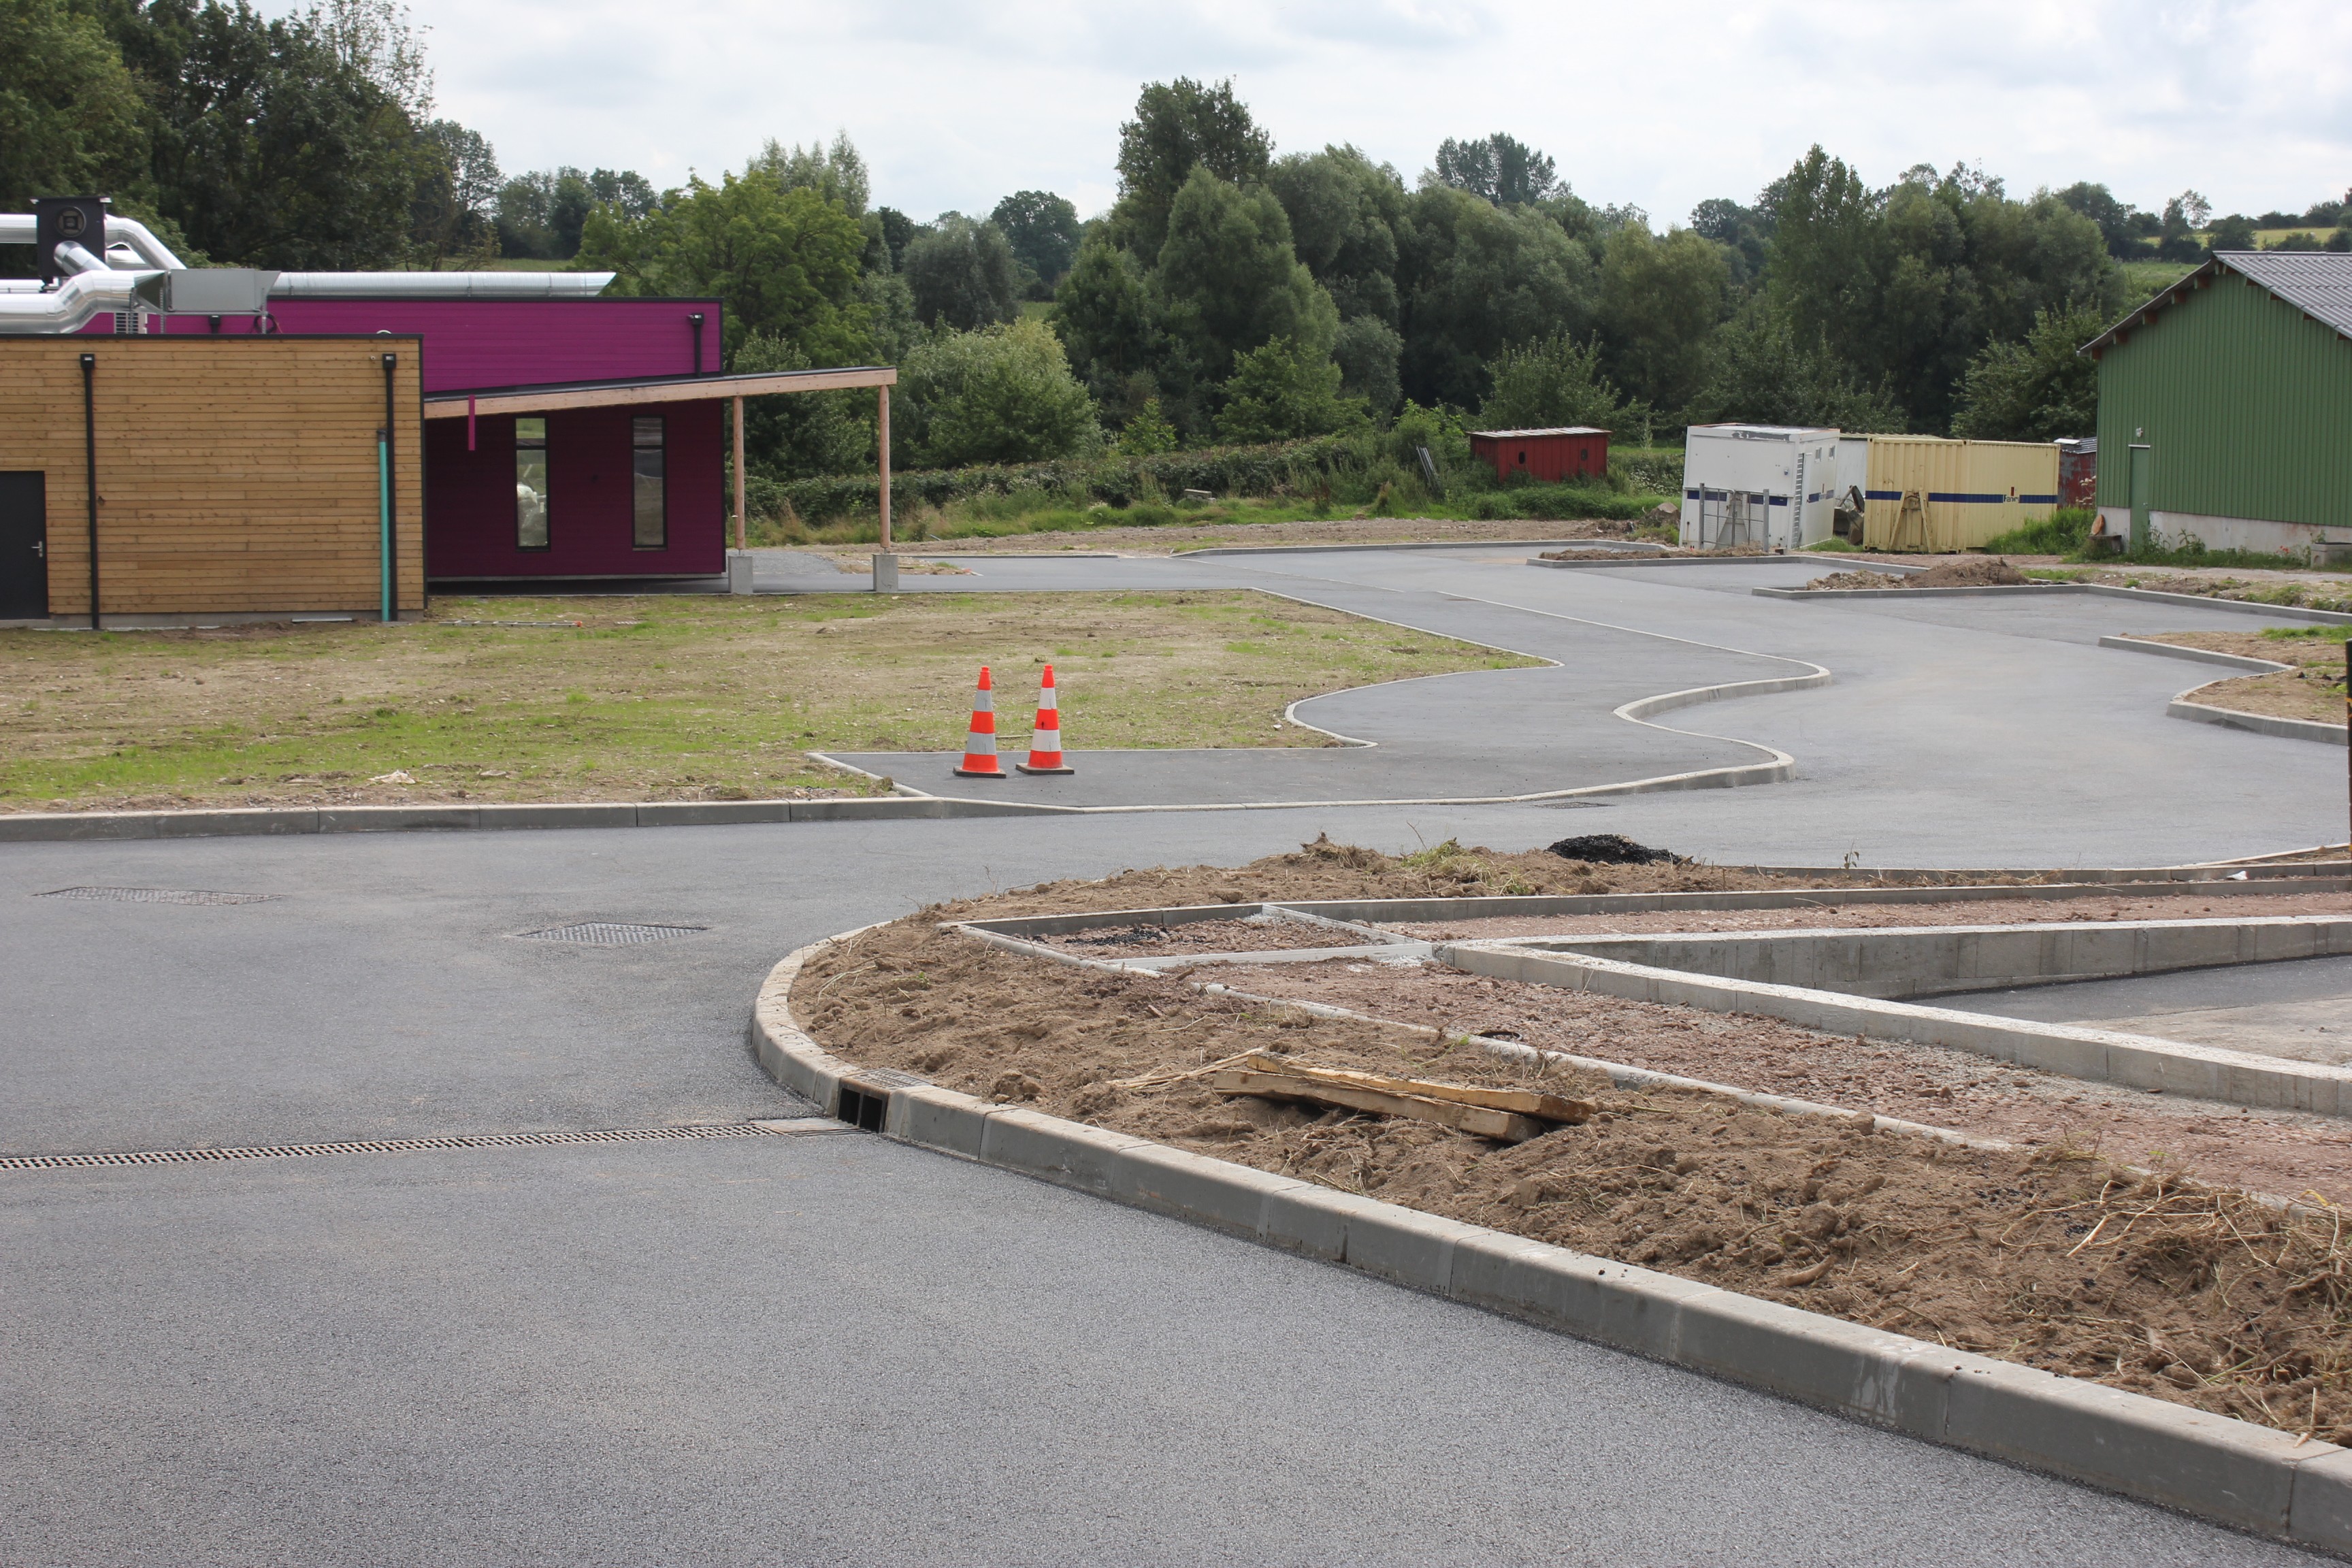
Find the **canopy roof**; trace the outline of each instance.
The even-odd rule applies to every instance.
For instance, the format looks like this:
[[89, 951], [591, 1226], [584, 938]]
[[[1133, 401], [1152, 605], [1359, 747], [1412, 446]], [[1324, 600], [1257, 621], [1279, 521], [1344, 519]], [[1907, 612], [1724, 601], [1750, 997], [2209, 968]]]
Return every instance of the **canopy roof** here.
[[885, 366], [573, 382], [431, 394], [423, 400], [425, 419], [461, 418], [477, 414], [537, 414], [554, 410], [721, 399], [793, 393], [894, 385], [898, 376], [895, 368]]

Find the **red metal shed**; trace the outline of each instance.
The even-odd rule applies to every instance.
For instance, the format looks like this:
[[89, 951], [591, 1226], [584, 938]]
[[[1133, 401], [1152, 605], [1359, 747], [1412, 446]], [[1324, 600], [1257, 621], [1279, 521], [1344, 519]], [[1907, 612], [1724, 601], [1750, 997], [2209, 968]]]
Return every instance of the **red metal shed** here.
[[1594, 427], [1573, 426], [1535, 429], [1470, 432], [1469, 437], [1474, 455], [1493, 464], [1499, 479], [1522, 471], [1542, 480], [1556, 481], [1575, 476], [1606, 474], [1610, 431]]

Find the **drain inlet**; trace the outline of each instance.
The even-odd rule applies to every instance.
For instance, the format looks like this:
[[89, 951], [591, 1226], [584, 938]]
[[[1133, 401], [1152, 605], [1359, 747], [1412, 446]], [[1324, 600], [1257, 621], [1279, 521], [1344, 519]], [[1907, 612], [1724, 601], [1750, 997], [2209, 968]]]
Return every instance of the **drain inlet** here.
[[702, 932], [705, 927], [604, 922], [583, 922], [517, 934], [524, 940], [596, 945], [631, 945], [659, 942]]
[[814, 1117], [786, 1120], [692, 1126], [562, 1132], [486, 1134], [288, 1145], [10, 1156], [0, 1157], [0, 1171], [32, 1171], [133, 1166], [181, 1165], [235, 1161], [360, 1153], [377, 1153], [494, 1148], [597, 1144], [838, 1132], [837, 1125]]
[[137, 888], [71, 887], [32, 895], [36, 897], [187, 905], [236, 905], [275, 900], [278, 895], [236, 893], [209, 890]]

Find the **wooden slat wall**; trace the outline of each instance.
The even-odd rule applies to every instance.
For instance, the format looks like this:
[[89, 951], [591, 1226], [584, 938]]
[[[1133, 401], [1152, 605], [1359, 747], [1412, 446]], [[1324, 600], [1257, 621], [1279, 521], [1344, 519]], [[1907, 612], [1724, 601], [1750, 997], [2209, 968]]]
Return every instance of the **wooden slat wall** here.
[[81, 617], [89, 612], [81, 353], [94, 353], [101, 614], [378, 612], [381, 577], [377, 442], [385, 405], [382, 355], [393, 353], [397, 606], [406, 612], [425, 606], [420, 342], [415, 337], [73, 336], [0, 339], [0, 469], [46, 471], [50, 614]]

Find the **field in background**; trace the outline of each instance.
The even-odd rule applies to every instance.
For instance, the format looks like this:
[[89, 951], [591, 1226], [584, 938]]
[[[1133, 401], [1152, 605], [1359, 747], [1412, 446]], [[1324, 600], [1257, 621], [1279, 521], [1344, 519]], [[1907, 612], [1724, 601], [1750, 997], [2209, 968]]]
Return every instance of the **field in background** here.
[[175, 632], [0, 632], [13, 681], [0, 706], [0, 811], [363, 802], [728, 799], [869, 787], [807, 758], [813, 750], [956, 750], [962, 743], [978, 666], [993, 666], [1004, 749], [1025, 743], [1040, 666], [1055, 661], [1071, 747], [1322, 746], [1327, 737], [1280, 721], [1289, 702], [1325, 691], [1412, 676], [1532, 664], [1531, 660], [1248, 592], [1087, 595], [436, 599], [431, 621], [417, 625], [267, 626]]
[[2137, 261], [2119, 264], [2126, 282], [2126, 297], [2135, 307], [2188, 275], [2198, 265], [2164, 261]]

